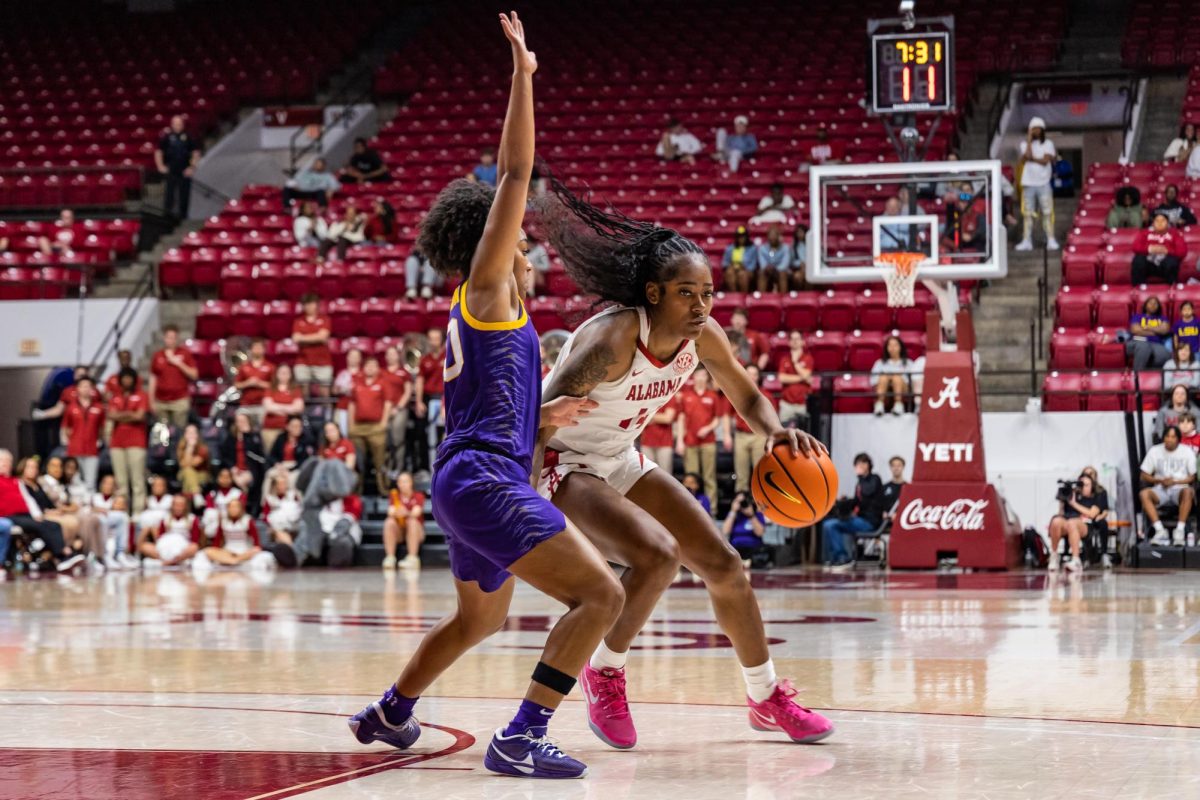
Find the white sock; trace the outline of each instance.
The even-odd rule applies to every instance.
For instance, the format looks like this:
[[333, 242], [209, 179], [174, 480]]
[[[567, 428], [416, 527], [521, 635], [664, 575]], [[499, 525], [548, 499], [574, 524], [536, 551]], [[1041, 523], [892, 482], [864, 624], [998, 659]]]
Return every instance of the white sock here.
[[1175, 532], [1178, 536], [1182, 537], [1185, 531], [1185, 523], [1181, 521], [1177, 524], [1175, 528]]
[[1160, 519], [1152, 524], [1156, 533], [1162, 533], [1166, 531]]
[[748, 696], [756, 703], [761, 703], [770, 697], [774, 691], [776, 683], [776, 676], [773, 661], [769, 659], [765, 663], [756, 667], [742, 667], [744, 678], [746, 682]]
[[602, 639], [590, 660], [590, 665], [594, 670], [611, 669], [624, 669], [626, 663], [628, 652], [617, 653], [610, 649]]

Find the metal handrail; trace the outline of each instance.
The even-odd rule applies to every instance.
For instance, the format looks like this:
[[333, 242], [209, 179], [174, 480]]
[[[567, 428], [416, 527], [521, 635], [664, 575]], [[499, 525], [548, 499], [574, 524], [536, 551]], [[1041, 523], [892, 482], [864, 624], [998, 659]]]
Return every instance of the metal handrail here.
[[151, 296], [155, 290], [155, 268], [153, 264], [147, 264], [137, 283], [124, 304], [114, 319], [112, 325], [101, 340], [88, 364], [92, 374], [97, 374], [97, 370], [105, 363], [120, 346], [121, 339], [147, 297]]

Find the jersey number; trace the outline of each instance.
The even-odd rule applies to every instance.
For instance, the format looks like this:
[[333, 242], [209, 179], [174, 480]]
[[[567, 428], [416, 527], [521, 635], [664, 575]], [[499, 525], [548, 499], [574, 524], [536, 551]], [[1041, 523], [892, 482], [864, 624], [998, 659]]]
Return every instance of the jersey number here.
[[640, 428], [646, 421], [652, 409], [644, 408], [639, 410], [636, 416], [623, 420], [618, 426], [624, 430], [629, 430], [631, 426], [635, 428]]
[[457, 318], [453, 318], [449, 322], [447, 330], [447, 337], [451, 363], [447, 363], [444, 367], [444, 381], [449, 382], [459, 376], [463, 367], [463, 360], [461, 340]]

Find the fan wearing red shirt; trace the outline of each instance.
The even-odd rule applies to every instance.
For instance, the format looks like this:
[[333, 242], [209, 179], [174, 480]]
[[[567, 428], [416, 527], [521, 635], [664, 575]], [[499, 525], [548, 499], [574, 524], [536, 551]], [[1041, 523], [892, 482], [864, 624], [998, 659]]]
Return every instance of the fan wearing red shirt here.
[[444, 332], [439, 328], [432, 328], [427, 332], [428, 350], [421, 358], [415, 389], [416, 400], [415, 407], [416, 413], [426, 426], [429, 449], [435, 449], [440, 443], [441, 437], [440, 432], [444, 427], [442, 416], [443, 375], [445, 363]]
[[95, 489], [99, 462], [99, 445], [106, 416], [103, 402], [97, 397], [95, 382], [89, 377], [83, 377], [75, 386], [77, 393], [76, 399], [64, 412], [61, 423], [62, 431], [67, 440], [67, 455], [77, 459], [85, 483], [90, 491]]
[[265, 413], [262, 405], [266, 393], [271, 387], [271, 383], [274, 373], [274, 366], [265, 358], [265, 344], [261, 338], [255, 338], [250, 347], [249, 360], [240, 366], [235, 375], [235, 387], [240, 391], [239, 410], [250, 418], [256, 428], [261, 427]]
[[665, 469], [668, 473], [673, 473], [675, 436], [674, 425], [679, 409], [679, 398], [677, 394], [658, 409], [651, 418], [641, 435], [640, 446], [641, 452], [661, 468]]
[[[754, 433], [749, 426], [734, 410], [729, 402], [725, 400], [724, 414], [734, 421], [733, 445], [736, 486], [736, 492], [749, 491], [751, 475], [756, 462], [766, 450], [766, 436]], [[761, 390], [761, 372], [756, 365], [747, 365], [746, 370], [747, 374]], [[771, 392], [762, 392], [778, 413], [779, 407], [779, 400]]]
[[817, 131], [817, 141], [810, 147], [810, 160], [812, 164], [820, 165], [832, 162], [840, 162], [845, 160], [845, 148], [842, 142], [836, 140], [830, 141], [826, 130], [822, 128]]
[[701, 475], [704, 482], [705, 494], [709, 497], [711, 508], [715, 511], [717, 504], [716, 459], [717, 455], [716, 430], [725, 422], [723, 438], [727, 449], [732, 445], [723, 398], [710, 386], [708, 372], [702, 366], [693, 373], [692, 386], [678, 393], [682, 423], [678, 428], [677, 452], [684, 456], [685, 472], [693, 472]]
[[321, 451], [321, 459], [333, 459], [343, 461], [352, 470], [356, 470], [356, 451], [354, 445], [347, 439], [342, 437], [340, 429], [335, 422], [329, 421], [323, 426], [324, 446]]
[[1163, 213], [1155, 213], [1150, 229], [1144, 229], [1139, 232], [1133, 243], [1134, 256], [1131, 267], [1132, 283], [1136, 286], [1147, 282], [1148, 277], [1160, 278], [1170, 285], [1177, 283], [1180, 265], [1188, 251], [1187, 243], [1181, 232], [1171, 227], [1168, 217]]
[[109, 437], [108, 448], [118, 493], [130, 499], [132, 514], [141, 514], [146, 504], [146, 461], [147, 439], [146, 418], [150, 408], [149, 395], [137, 388], [137, 373], [130, 367], [124, 367], [118, 375], [118, 390], [111, 395], [108, 406], [108, 417], [113, 423]]
[[[103, 389], [103, 394], [106, 400], [110, 399], [120, 393], [120, 376], [122, 371], [127, 368], [133, 369], [131, 351], [123, 349], [118, 351], [118, 370], [106, 379]], [[142, 382], [140, 376], [137, 376], [135, 371], [135, 382], [134, 391], [142, 391]]]
[[[369, 454], [375, 471], [380, 496], [386, 496], [388, 491], [386, 470], [387, 421], [391, 412], [390, 404], [387, 400], [387, 390], [381, 377], [378, 360], [372, 357], [367, 359], [364, 365], [363, 378], [352, 388], [349, 412], [350, 440], [354, 446]], [[366, 475], [366, 464], [361, 474]]]
[[389, 493], [389, 505], [383, 533], [385, 552], [383, 568], [389, 570], [397, 567], [396, 549], [402, 534], [406, 543], [406, 557], [398, 563], [400, 567], [418, 569], [421, 565], [419, 554], [420, 547], [425, 538], [423, 511], [425, 495], [414, 490], [413, 476], [405, 471], [397, 476], [395, 486]]
[[[740, 342], [734, 345], [734, 352], [740, 363], [746, 366], [754, 364], [761, 370], [766, 369], [769, 361], [770, 351], [770, 343], [768, 337], [761, 332], [749, 330], [748, 325], [749, 320], [748, 313], [744, 308], [738, 308], [733, 311], [731, 318], [731, 330], [740, 335]], [[736, 337], [731, 337], [731, 344]]]
[[151, 361], [149, 393], [152, 400], [154, 413], [163, 418], [171, 425], [178, 428], [184, 427], [188, 423], [191, 402], [190, 397], [191, 382], [199, 378], [194, 355], [178, 346], [178, 327], [169, 324], [163, 331], [164, 348], [154, 354]]
[[413, 394], [412, 377], [403, 361], [398, 347], [390, 345], [385, 352], [385, 366], [380, 376], [385, 385], [386, 398], [392, 410], [387, 421], [388, 428], [389, 449], [393, 462], [399, 466], [403, 464], [406, 450], [409, 407]]
[[811, 390], [811, 382], [813, 366], [813, 357], [806, 352], [803, 335], [797, 329], [789, 333], [789, 352], [781, 356], [777, 369], [778, 377], [783, 387], [779, 408], [781, 422], [786, 426], [794, 425], [801, 428], [807, 428], [808, 418], [807, 398]]
[[304, 401], [300, 390], [294, 382], [291, 366], [285, 364], [281, 364], [276, 367], [273, 382], [263, 399], [263, 405], [265, 413], [262, 431], [263, 449], [269, 453], [277, 439], [286, 427], [287, 421], [290, 416], [304, 413]]
[[328, 317], [319, 313], [319, 300], [317, 294], [309, 293], [302, 297], [302, 314], [293, 323], [292, 339], [299, 346], [295, 369], [296, 382], [303, 387], [311, 386], [313, 394], [322, 394], [333, 378], [333, 361], [329, 343], [331, 332], [331, 324]]

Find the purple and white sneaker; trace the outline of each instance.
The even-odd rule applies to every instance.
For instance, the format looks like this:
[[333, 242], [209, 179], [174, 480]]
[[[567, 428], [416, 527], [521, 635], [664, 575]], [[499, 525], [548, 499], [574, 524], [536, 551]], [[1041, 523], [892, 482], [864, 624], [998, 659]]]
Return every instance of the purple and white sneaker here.
[[381, 742], [402, 750], [410, 748], [420, 737], [421, 728], [416, 716], [410, 715], [402, 724], [394, 725], [387, 720], [379, 701], [375, 701], [347, 721], [348, 725], [358, 741], [363, 745]]
[[497, 729], [485, 755], [484, 766], [490, 771], [501, 774], [520, 777], [555, 779], [570, 779], [584, 777], [587, 773], [586, 765], [564, 753], [545, 736], [545, 728], [505, 736], [502, 729]]

